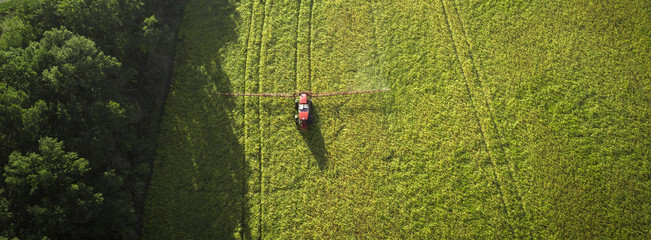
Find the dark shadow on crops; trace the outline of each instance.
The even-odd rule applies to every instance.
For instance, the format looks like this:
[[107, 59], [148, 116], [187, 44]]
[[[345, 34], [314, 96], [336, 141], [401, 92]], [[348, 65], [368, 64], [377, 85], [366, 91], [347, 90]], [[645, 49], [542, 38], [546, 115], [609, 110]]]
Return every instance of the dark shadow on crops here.
[[171, 87], [170, 98], [176, 99], [168, 102], [175, 111], [166, 113], [168, 119], [174, 119], [173, 130], [161, 129], [176, 133], [173, 143], [168, 143], [166, 147], [173, 150], [158, 158], [161, 166], [167, 166], [165, 177], [171, 178], [162, 181], [171, 185], [160, 187], [165, 189], [164, 194], [160, 194], [155, 201], [166, 202], [166, 209], [161, 213], [154, 213], [170, 218], [171, 226], [160, 226], [161, 230], [172, 235], [165, 238], [206, 239], [233, 239], [238, 235], [242, 238], [248, 239], [252, 236], [246, 219], [249, 215], [246, 196], [248, 191], [247, 178], [248, 166], [245, 161], [245, 151], [232, 129], [236, 127], [229, 116], [230, 111], [236, 107], [235, 98], [223, 96], [216, 96], [214, 92], [231, 92], [229, 79], [222, 69], [222, 61], [219, 52], [230, 42], [237, 41], [235, 22], [239, 17], [235, 11], [235, 6], [228, 1], [191, 0], [186, 6], [184, 21], [184, 32], [181, 33], [175, 73], [175, 80]]
[[320, 128], [319, 119], [318, 106], [316, 106], [316, 102], [314, 102], [313, 108], [309, 111], [313, 118], [312, 124], [308, 126], [308, 130], [300, 130], [304, 141], [306, 142], [320, 169], [323, 170], [326, 168], [329, 156], [325, 146], [324, 138]]

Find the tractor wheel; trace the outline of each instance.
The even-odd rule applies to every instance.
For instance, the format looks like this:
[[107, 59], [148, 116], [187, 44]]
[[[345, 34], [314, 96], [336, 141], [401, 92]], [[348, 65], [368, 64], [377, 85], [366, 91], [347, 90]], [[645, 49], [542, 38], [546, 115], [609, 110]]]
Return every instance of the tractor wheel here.
[[299, 120], [298, 115], [295, 115], [295, 116], [294, 120], [296, 124], [299, 124]]

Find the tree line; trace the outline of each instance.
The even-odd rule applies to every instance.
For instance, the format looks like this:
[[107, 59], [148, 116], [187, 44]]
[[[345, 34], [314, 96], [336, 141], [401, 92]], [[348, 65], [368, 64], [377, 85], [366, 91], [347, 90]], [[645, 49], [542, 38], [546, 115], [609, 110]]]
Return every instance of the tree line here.
[[14, 4], [13, 8], [1, 14], [0, 63], [0, 238], [37, 239], [138, 239], [140, 222], [154, 151], [159, 118], [173, 66], [176, 22], [183, 8], [183, 1], [158, 0], [12, 0], [3, 4]]

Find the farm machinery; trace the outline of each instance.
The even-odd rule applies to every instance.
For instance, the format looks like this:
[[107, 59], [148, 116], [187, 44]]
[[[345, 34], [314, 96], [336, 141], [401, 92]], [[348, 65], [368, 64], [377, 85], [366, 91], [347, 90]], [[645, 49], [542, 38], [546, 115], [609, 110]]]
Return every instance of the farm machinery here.
[[312, 122], [314, 116], [310, 114], [310, 110], [312, 107], [312, 102], [305, 93], [303, 93], [299, 95], [299, 100], [298, 98], [295, 102], [295, 108], [299, 112], [295, 116], [295, 123], [300, 126], [303, 130], [307, 129], [307, 124]]

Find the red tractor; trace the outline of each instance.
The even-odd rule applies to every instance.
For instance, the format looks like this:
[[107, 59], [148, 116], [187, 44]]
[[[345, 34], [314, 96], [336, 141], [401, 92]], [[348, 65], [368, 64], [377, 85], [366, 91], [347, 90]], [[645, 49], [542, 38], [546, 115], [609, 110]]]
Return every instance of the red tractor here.
[[299, 100], [298, 98], [295, 102], [295, 107], [298, 111], [298, 115], [295, 115], [295, 123], [299, 125], [301, 129], [305, 130], [307, 127], [308, 123], [311, 123], [313, 118], [311, 114], [310, 115], [310, 110], [312, 107], [312, 102], [308, 97], [307, 93], [303, 93], [299, 95]]

